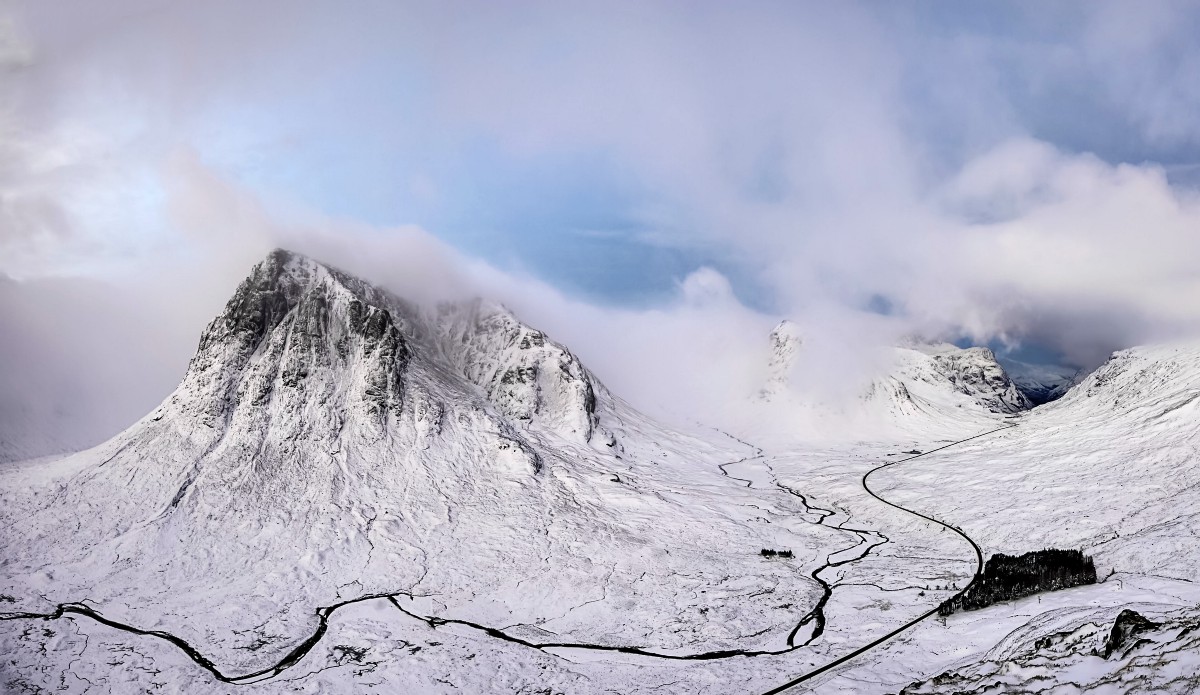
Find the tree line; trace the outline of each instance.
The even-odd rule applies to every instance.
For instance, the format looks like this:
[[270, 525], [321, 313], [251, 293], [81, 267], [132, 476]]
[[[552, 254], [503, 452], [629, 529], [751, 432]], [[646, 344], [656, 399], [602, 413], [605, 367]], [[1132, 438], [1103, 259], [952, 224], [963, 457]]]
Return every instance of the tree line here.
[[938, 610], [939, 615], [947, 616], [959, 610], [977, 610], [996, 603], [1013, 600], [1037, 593], [1096, 583], [1097, 577], [1092, 557], [1084, 555], [1080, 549], [1045, 549], [1016, 556], [995, 553], [985, 564], [984, 571], [964, 593], [943, 603]]

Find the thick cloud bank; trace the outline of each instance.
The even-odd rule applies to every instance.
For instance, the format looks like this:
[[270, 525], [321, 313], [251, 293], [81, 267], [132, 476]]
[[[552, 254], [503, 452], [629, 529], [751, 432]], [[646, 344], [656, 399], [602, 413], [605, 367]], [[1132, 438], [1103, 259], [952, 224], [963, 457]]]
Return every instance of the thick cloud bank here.
[[[365, 4], [49, 0], [0, 4], [0, 271], [3, 275], [2, 407], [40, 413], [106, 410], [95, 431], [114, 430], [165, 395], [200, 329], [253, 261], [277, 244], [311, 253], [423, 301], [494, 294], [579, 352], [618, 392], [645, 406], [704, 416], [760, 380], [766, 332], [781, 315], [797, 319], [812, 339], [805, 387], [829, 392], [877, 367], [874, 348], [908, 335], [1036, 346], [1075, 366], [1092, 367], [1114, 349], [1193, 332], [1200, 323], [1200, 45], [1200, 10], [1184, 3], [940, 4], [653, 3]], [[585, 273], [591, 284], [584, 295], [570, 281]]]

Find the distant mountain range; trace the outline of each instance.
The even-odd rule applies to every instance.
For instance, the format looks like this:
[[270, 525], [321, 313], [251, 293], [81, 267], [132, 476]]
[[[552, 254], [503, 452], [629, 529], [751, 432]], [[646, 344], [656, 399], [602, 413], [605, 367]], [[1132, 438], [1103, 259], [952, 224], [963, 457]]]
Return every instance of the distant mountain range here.
[[998, 360], [1017, 387], [1029, 400], [1034, 405], [1041, 405], [1060, 398], [1087, 374], [1084, 370], [1069, 366], [1045, 364], [1032, 364], [1015, 360], [1002, 358]]

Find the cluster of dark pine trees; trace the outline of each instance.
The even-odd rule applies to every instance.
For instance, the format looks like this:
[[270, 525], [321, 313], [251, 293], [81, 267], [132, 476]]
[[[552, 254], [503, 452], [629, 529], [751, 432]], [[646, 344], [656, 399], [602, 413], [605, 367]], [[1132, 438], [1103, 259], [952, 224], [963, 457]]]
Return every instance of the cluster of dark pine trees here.
[[761, 555], [765, 557], [777, 557], [789, 558], [793, 557], [793, 552], [790, 550], [777, 550], [765, 548], [761, 550]]
[[938, 615], [947, 616], [958, 610], [976, 610], [1000, 602], [1012, 600], [1042, 592], [1095, 583], [1097, 579], [1093, 559], [1079, 550], [1067, 549], [1046, 549], [1015, 556], [995, 554], [985, 564], [984, 571], [963, 595], [944, 602], [939, 608]]

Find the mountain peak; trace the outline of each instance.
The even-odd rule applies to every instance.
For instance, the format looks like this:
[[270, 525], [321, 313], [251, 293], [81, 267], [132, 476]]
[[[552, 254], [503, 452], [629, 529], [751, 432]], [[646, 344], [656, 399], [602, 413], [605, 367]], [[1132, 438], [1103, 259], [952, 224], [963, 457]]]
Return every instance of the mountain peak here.
[[798, 356], [803, 344], [803, 339], [800, 328], [795, 322], [785, 319], [775, 326], [769, 335], [768, 376], [767, 381], [760, 393], [761, 398], [769, 400], [787, 390]]
[[[216, 319], [205, 330], [183, 383], [166, 405], [170, 411], [195, 417], [218, 432], [253, 421], [256, 428], [337, 442], [342, 428], [352, 426], [377, 436], [410, 438], [411, 431], [423, 432], [416, 446], [429, 446], [429, 434], [440, 430], [434, 421], [455, 402], [475, 409], [488, 423], [485, 427], [518, 439], [531, 427], [584, 443], [591, 442], [598, 425], [597, 394], [606, 394], [601, 385], [569, 350], [522, 322], [502, 304], [482, 300], [443, 304], [428, 312], [342, 271], [286, 249], [275, 249], [252, 268]], [[322, 412], [335, 433], [313, 425], [312, 412]], [[604, 442], [612, 444], [612, 435], [604, 431]]]
[[[299, 401], [357, 392], [351, 400], [379, 419], [384, 411], [399, 412], [402, 399], [401, 379], [412, 350], [392, 310], [382, 301], [384, 294], [351, 277], [304, 256], [278, 248], [253, 267], [227, 303], [223, 312], [207, 326], [184, 381], [185, 393], [173, 397], [179, 404], [200, 409], [208, 426], [230, 421], [234, 412], [271, 404], [279, 399], [298, 401], [280, 409], [300, 408]], [[356, 389], [339, 382], [341, 373], [352, 376]]]
[[990, 348], [980, 346], [965, 348], [941, 345], [926, 351], [933, 359], [939, 370], [961, 394], [970, 396], [992, 412], [1012, 414], [1030, 409], [1034, 405], [1011, 379]]

